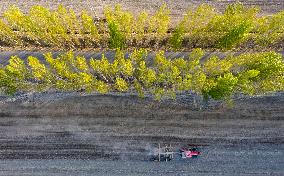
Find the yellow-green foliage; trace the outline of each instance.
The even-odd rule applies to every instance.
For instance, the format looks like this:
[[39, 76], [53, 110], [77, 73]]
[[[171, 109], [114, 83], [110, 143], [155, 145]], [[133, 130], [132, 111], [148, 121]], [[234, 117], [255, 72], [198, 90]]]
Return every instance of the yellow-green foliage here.
[[112, 66], [113, 73], [114, 75], [118, 73], [123, 74], [121, 75], [127, 76], [129, 77], [133, 75], [134, 70], [133, 68], [133, 64], [131, 60], [130, 59], [126, 59], [124, 58], [124, 54], [121, 50], [117, 50], [116, 53], [115, 59], [112, 65], [113, 67]]
[[[59, 22], [63, 26], [65, 31], [69, 32], [71, 34], [75, 34], [80, 32], [80, 25], [75, 13], [73, 9], [71, 9], [67, 10], [63, 5], [59, 5], [57, 9], [54, 13], [59, 16], [57, 17], [60, 19]], [[88, 20], [85, 21], [88, 22]]]
[[156, 32], [160, 38], [160, 36], [163, 37], [167, 32], [169, 27], [170, 21], [170, 13], [169, 9], [168, 9], [166, 4], [163, 4], [160, 8], [156, 13], [155, 15], [150, 18], [149, 27], [150, 32]]
[[188, 10], [186, 14], [176, 27], [169, 42], [174, 49], [178, 49], [182, 47], [182, 43], [184, 39], [184, 37], [186, 33], [192, 35], [190, 36], [198, 35], [202, 35], [202, 33], [204, 33], [209, 22], [218, 14], [213, 7], [207, 4], [203, 4], [198, 7], [198, 8], [194, 10], [192, 9]]
[[9, 61], [9, 64], [3, 68], [2, 74], [3, 78], [1, 78], [2, 85], [3, 83], [4, 85], [4, 92], [6, 92], [8, 94], [12, 94], [20, 90], [25, 91], [29, 91], [30, 89], [29, 84], [28, 86], [27, 81], [30, 77], [29, 70], [27, 69], [25, 64], [23, 60], [16, 56], [12, 56]]
[[216, 42], [216, 47], [224, 49], [230, 49], [236, 45], [240, 43], [248, 37], [248, 33], [255, 27], [255, 22], [257, 17], [258, 9], [256, 8], [248, 8], [244, 7], [241, 3], [235, 3], [237, 4], [232, 4], [227, 7], [224, 13], [220, 15], [216, 15], [209, 23], [206, 30], [210, 32], [218, 33], [216, 34], [219, 35], [219, 36]]
[[180, 76], [181, 72], [177, 66], [173, 65], [172, 61], [165, 58], [164, 53], [163, 51], [157, 54], [154, 61], [155, 61], [155, 64], [157, 76], [157, 82], [165, 86], [172, 85], [178, 80], [182, 79], [181, 78]]
[[133, 85], [139, 97], [144, 98], [145, 97], [145, 93], [144, 93], [142, 85], [136, 80], [134, 81], [134, 85]]
[[256, 8], [248, 8], [244, 7], [241, 3], [235, 3], [237, 4], [232, 4], [227, 7], [224, 13], [225, 14], [221, 14], [215, 15], [213, 19], [209, 22], [207, 30], [212, 31], [225, 32], [230, 31], [238, 26], [243, 22], [246, 21], [252, 23], [256, 18], [257, 12], [258, 14], [258, 9]]
[[132, 62], [135, 67], [141, 63], [139, 62], [145, 61], [146, 56], [147, 58], [148, 53], [147, 49], [142, 48], [140, 49], [134, 49], [130, 55], [129, 58]]
[[273, 52], [265, 52], [267, 53], [253, 54], [249, 54], [240, 56], [234, 59], [234, 62], [238, 65], [237, 69], [243, 70], [243, 73], [240, 73], [239, 76], [243, 82], [247, 84], [240, 84], [240, 88], [247, 92], [252, 94], [257, 93], [263, 93], [271, 91], [278, 91], [283, 90], [283, 72], [284, 74], [283, 58], [280, 54]]
[[222, 74], [230, 72], [230, 70], [233, 65], [230, 61], [229, 59], [221, 59], [216, 56], [210, 58], [204, 63], [203, 68], [205, 74], [206, 72], [206, 75], [214, 76], [218, 75], [222, 75]]
[[109, 76], [108, 73], [109, 70], [111, 65], [107, 59], [104, 55], [102, 55], [102, 59], [100, 60], [91, 59], [90, 62], [91, 66], [95, 72], [96, 72], [103, 75], [108, 76]]
[[[178, 22], [176, 26], [172, 25], [173, 30], [169, 30], [171, 23], [170, 12], [165, 3], [151, 16], [145, 11], [135, 13], [123, 10], [121, 5], [117, 4], [114, 8], [110, 7], [105, 7], [104, 12], [104, 17], [97, 22], [84, 10], [77, 16], [73, 10], [60, 5], [54, 10], [38, 5], [32, 6], [27, 13], [23, 13], [19, 7], [12, 6], [3, 13], [4, 19], [0, 19], [0, 42], [9, 46], [30, 46], [59, 47], [63, 49], [85, 48], [105, 46], [108, 41], [108, 48], [125, 48], [129, 45], [145, 45], [150, 47], [158, 43], [163, 45], [163, 47], [171, 47], [176, 49], [200, 47], [205, 48], [213, 48], [227, 50], [242, 46], [248, 47], [248, 40], [253, 41], [257, 48], [270, 47], [279, 48], [278, 42], [282, 41], [284, 37], [284, 11], [268, 16], [258, 14], [258, 8], [252, 7], [246, 7], [239, 3], [235, 3], [227, 6], [225, 12], [221, 13], [208, 4], [203, 4], [193, 10], [188, 10], [185, 16]], [[173, 31], [170, 35], [166, 33]]]
[[135, 21], [137, 21], [133, 24], [135, 25], [134, 27], [134, 31], [137, 35], [138, 39], [140, 39], [144, 36], [145, 32], [146, 28], [147, 29], [149, 21], [148, 20], [149, 15], [148, 14], [148, 13], [144, 11], [140, 13], [137, 17]]
[[[135, 17], [132, 13], [127, 11], [123, 11], [121, 5], [117, 4], [114, 9], [108, 6], [104, 9], [104, 14], [109, 27], [109, 31], [111, 36], [117, 40], [124, 40], [124, 38], [130, 37], [134, 35], [132, 34], [137, 34], [138, 39], [141, 39], [145, 33], [145, 30], [148, 26], [149, 21], [147, 12], [143, 11], [139, 15]], [[121, 47], [116, 47], [119, 48]]]
[[17, 38], [17, 37], [11, 28], [12, 27], [7, 26], [0, 18], [0, 42], [3, 42], [7, 44], [8, 45], [21, 45], [21, 43]]
[[4, 13], [6, 19], [13, 28], [20, 31], [25, 33], [29, 37], [34, 40], [42, 40], [48, 45], [53, 45], [62, 46], [62, 42], [69, 41], [69, 36], [68, 38], [67, 32], [75, 33], [75, 27], [70, 24], [75, 20], [68, 16], [65, 8], [61, 6], [58, 7], [58, 11], [53, 12], [46, 8], [41, 6], [32, 6], [28, 14], [26, 15], [22, 13], [18, 7], [12, 6], [9, 10]]
[[8, 22], [10, 26], [14, 29], [21, 31], [25, 31], [28, 27], [28, 20], [27, 18], [19, 8], [15, 6], [11, 6], [4, 14], [5, 18]]
[[100, 81], [96, 81], [95, 84], [95, 90], [99, 92], [100, 93], [107, 93], [109, 91], [109, 87], [105, 82], [98, 80]]
[[16, 80], [7, 73], [5, 69], [1, 68], [0, 69], [0, 92], [4, 92], [5, 94], [12, 95], [16, 93], [17, 91], [17, 84]]
[[74, 64], [75, 68], [76, 68], [81, 71], [83, 72], [87, 72], [89, 71], [89, 67], [85, 58], [80, 56], [77, 56], [75, 62], [75, 66]]
[[106, 19], [108, 23], [114, 23], [118, 26], [118, 30], [122, 32], [127, 37], [129, 37], [132, 33], [134, 30], [134, 24], [135, 24], [134, 20], [134, 16], [130, 12], [122, 10], [121, 5], [117, 4], [113, 11], [110, 7], [106, 7], [104, 11], [104, 14]]
[[51, 53], [45, 54], [45, 58], [47, 65], [43, 64], [36, 58], [32, 56], [28, 57], [28, 66], [26, 66], [23, 60], [15, 56], [10, 59], [8, 65], [0, 67], [0, 90], [8, 94], [12, 94], [18, 91], [28, 91], [45, 89], [68, 90], [105, 93], [109, 91], [116, 91], [123, 92], [135, 90], [140, 97], [144, 97], [145, 92], [152, 93], [157, 101], [165, 96], [174, 98], [177, 91], [191, 91], [202, 95], [206, 98], [229, 100], [234, 93], [259, 94], [284, 90], [284, 61], [282, 55], [274, 52], [269, 52], [248, 54], [244, 54], [235, 57], [231, 56], [221, 59], [216, 56], [211, 57], [205, 61], [199, 62], [205, 53], [200, 49], [196, 49], [191, 52], [188, 59], [179, 58], [175, 59], [167, 59], [162, 51], [158, 52], [155, 57], [153, 65], [146, 65], [145, 49], [134, 51], [129, 58], [125, 58], [125, 53], [118, 49], [114, 60], [112, 63], [103, 55], [101, 60], [93, 59], [89, 61], [81, 56], [75, 56], [71, 51], [53, 58]]
[[116, 5], [113, 11], [109, 6], [104, 9], [104, 13], [106, 20], [108, 24], [110, 36], [109, 42], [109, 46], [112, 48], [123, 48], [125, 44], [126, 37], [130, 37], [134, 30], [135, 25], [133, 16], [130, 12], [124, 11], [123, 12], [120, 5]]
[[156, 80], [156, 73], [153, 69], [149, 68], [147, 68], [145, 61], [141, 61], [138, 66], [137, 68], [137, 72], [136, 74], [138, 78], [139, 81], [143, 83], [144, 86], [148, 88], [152, 86], [152, 85]]
[[118, 77], [117, 79], [116, 77], [115, 85], [116, 89], [121, 92], [124, 92], [128, 90], [128, 86], [126, 81], [123, 79]]
[[202, 4], [195, 10], [190, 9], [184, 17], [180, 23], [180, 24], [184, 29], [186, 33], [191, 33], [193, 34], [199, 32], [203, 32], [211, 20], [218, 15], [217, 11], [211, 6], [207, 4]]
[[83, 72], [79, 72], [78, 75], [78, 81], [79, 87], [80, 87], [88, 92], [90, 92], [94, 90], [94, 85], [97, 80], [96, 80], [92, 74], [87, 73]]
[[81, 15], [82, 23], [82, 33], [85, 34], [90, 34], [94, 37], [98, 37], [98, 30], [96, 26], [92, 17], [87, 14], [87, 12], [83, 11]]
[[282, 11], [275, 14], [272, 16], [265, 16], [259, 19], [258, 20], [258, 24], [256, 29], [255, 30], [261, 34], [257, 37], [259, 37], [257, 41], [260, 45], [266, 45], [274, 43], [284, 38], [284, 11]]
[[6, 67], [7, 73], [8, 73], [17, 79], [22, 80], [24, 80], [26, 78], [28, 71], [25, 65], [23, 60], [16, 56], [12, 56], [10, 60], [9, 59], [9, 63]]
[[47, 80], [49, 75], [48, 76], [48, 72], [44, 64], [40, 63], [40, 62], [36, 57], [30, 56], [28, 58], [28, 64], [31, 68], [32, 74], [35, 79], [40, 80]]
[[163, 88], [157, 87], [158, 88], [154, 88], [152, 92], [154, 96], [155, 100], [161, 100], [161, 99], [164, 95], [165, 94], [165, 90]]

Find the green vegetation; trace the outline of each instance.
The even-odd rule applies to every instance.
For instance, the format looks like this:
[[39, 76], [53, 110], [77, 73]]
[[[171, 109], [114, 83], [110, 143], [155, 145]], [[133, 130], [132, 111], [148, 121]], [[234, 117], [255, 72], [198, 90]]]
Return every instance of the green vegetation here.
[[[43, 64], [38, 58], [30, 56], [25, 62], [17, 56], [11, 57], [8, 65], [0, 66], [0, 91], [11, 96], [17, 92], [58, 90], [65, 91], [80, 91], [106, 93], [111, 91], [122, 92], [136, 92], [141, 98], [147, 93], [153, 94], [156, 99], [166, 97], [175, 98], [176, 93], [186, 91], [194, 92], [201, 95], [205, 98], [212, 98], [218, 100], [230, 100], [233, 94], [240, 93], [253, 95], [284, 90], [284, 64], [283, 57], [275, 52], [269, 52], [245, 54], [237, 56], [229, 56], [222, 59], [214, 56], [201, 63], [201, 59], [204, 55], [204, 50], [195, 48], [227, 50], [249, 48], [253, 45], [255, 49], [269, 49], [278, 46], [284, 39], [284, 11], [268, 16], [259, 16], [259, 8], [252, 8], [244, 7], [240, 2], [228, 6], [222, 14], [208, 4], [203, 4], [196, 8], [188, 10], [185, 16], [175, 25], [171, 24], [170, 12], [166, 4], [162, 5], [157, 12], [151, 15], [144, 11], [136, 15], [128, 11], [124, 11], [119, 4], [114, 7], [105, 7], [103, 19], [94, 20], [87, 12], [83, 11], [77, 16], [72, 9], [68, 9], [61, 5], [54, 11], [41, 6], [32, 6], [26, 15], [17, 6], [12, 6], [3, 13], [3, 17], [0, 21], [0, 46], [35, 47], [55, 47], [65, 49], [105, 47], [116, 49], [115, 59], [112, 63], [103, 55], [101, 59], [93, 59], [87, 60], [83, 57], [74, 55], [71, 51], [54, 58], [51, 53], [45, 54], [45, 60]], [[137, 46], [142, 48], [155, 47], [178, 50], [187, 49], [194, 49], [189, 55], [189, 59], [179, 58], [171, 60], [165, 57], [164, 51], [158, 51], [152, 62], [146, 61], [147, 49], [134, 50], [126, 59], [123, 49]]]
[[270, 16], [263, 16], [259, 15], [259, 10], [255, 7], [245, 7], [240, 3], [236, 3], [227, 6], [226, 10], [222, 13], [218, 11], [208, 4], [203, 4], [195, 9], [190, 9], [186, 14], [176, 25], [171, 23], [170, 12], [166, 4], [162, 5], [157, 12], [151, 15], [144, 11], [135, 15], [131, 12], [123, 10], [119, 4], [113, 8], [109, 7], [105, 7], [104, 12], [104, 17], [96, 21], [86, 12], [82, 10], [81, 14], [76, 15], [72, 9], [68, 9], [60, 4], [56, 10], [52, 10], [38, 5], [32, 6], [27, 14], [23, 13], [20, 8], [13, 6], [3, 13], [3, 17], [0, 21], [0, 42], [2, 46], [33, 47], [59, 47], [62, 49], [89, 48], [97, 48], [101, 47], [116, 48], [138, 47], [150, 48], [154, 46], [169, 49], [173, 48], [177, 50], [182, 49], [205, 48], [227, 50], [237, 48], [251, 48], [252, 44], [256, 50], [272, 48], [279, 48], [279, 43], [283, 42], [284, 38], [284, 12], [279, 12]]
[[38, 59], [32, 56], [28, 57], [27, 62], [16, 56], [11, 57], [8, 65], [0, 67], [0, 88], [1, 92], [11, 95], [17, 92], [57, 90], [66, 91], [78, 91], [106, 93], [110, 91], [121, 92], [136, 92], [140, 97], [144, 97], [146, 93], [151, 93], [158, 100], [164, 97], [174, 98], [176, 93], [186, 91], [194, 92], [208, 98], [212, 98], [218, 100], [230, 100], [233, 94], [238, 93], [253, 95], [257, 95], [284, 90], [284, 60], [280, 53], [270, 52], [243, 54], [235, 57], [231, 56], [222, 59], [216, 56], [210, 58], [203, 62], [199, 62], [204, 55], [204, 51], [200, 49], [193, 50], [189, 55], [189, 59], [182, 58], [170, 59], [165, 58], [164, 51], [159, 51], [150, 63], [147, 59], [147, 50], [144, 49], [134, 50], [126, 59], [123, 51], [117, 50], [115, 58], [112, 63], [103, 55], [101, 59], [93, 59], [87, 60], [81, 56], [76, 56], [70, 51], [55, 58], [49, 53], [44, 55], [45, 60], [44, 64]]

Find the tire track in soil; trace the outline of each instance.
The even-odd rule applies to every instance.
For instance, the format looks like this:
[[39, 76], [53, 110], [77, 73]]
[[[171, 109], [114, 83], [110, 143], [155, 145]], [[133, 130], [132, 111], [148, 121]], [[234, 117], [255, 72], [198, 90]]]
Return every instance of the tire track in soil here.
[[[185, 96], [179, 95], [176, 101], [166, 100], [161, 102], [157, 102], [148, 97], [142, 100], [135, 96], [125, 95], [69, 95], [64, 97], [62, 93], [48, 93], [44, 94], [35, 94], [30, 103], [31, 97], [22, 98], [18, 97], [12, 102], [2, 97], [0, 108], [1, 115], [0, 120], [0, 173], [9, 174], [37, 173], [41, 175], [56, 172], [63, 175], [67, 172], [71, 174], [85, 175], [89, 173], [100, 173], [104, 175], [152, 175], [161, 173], [186, 175], [190, 173], [196, 175], [219, 175], [223, 174], [230, 175], [281, 175], [284, 171], [282, 166], [284, 154], [284, 98], [283, 93], [262, 97], [248, 97], [236, 98], [234, 108], [224, 107], [220, 109], [218, 102], [209, 101], [209, 108], [201, 111], [193, 108], [190, 95]], [[149, 162], [150, 157], [155, 151], [158, 143], [171, 143], [176, 149], [187, 144], [198, 145], [202, 152], [201, 157], [196, 160], [190, 160], [182, 161], [177, 159], [169, 164]], [[40, 163], [45, 162], [44, 166], [32, 165], [35, 161]], [[21, 161], [22, 167], [17, 169], [14, 164]], [[48, 161], [59, 162], [55, 166]]]

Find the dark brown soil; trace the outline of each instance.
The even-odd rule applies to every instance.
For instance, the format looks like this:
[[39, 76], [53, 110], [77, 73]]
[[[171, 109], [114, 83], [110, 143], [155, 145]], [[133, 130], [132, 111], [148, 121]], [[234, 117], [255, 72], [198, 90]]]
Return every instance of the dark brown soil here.
[[[24, 94], [13, 97], [0, 97], [0, 175], [22, 175], [26, 174], [35, 175], [67, 175], [111, 175], [219, 175], [282, 175], [284, 171], [282, 166], [283, 162], [284, 132], [284, 93], [260, 97], [241, 97], [235, 98], [235, 106], [227, 107], [219, 102], [211, 101], [207, 104], [203, 104], [198, 97], [187, 94], [179, 95], [175, 101], [167, 100], [160, 102], [155, 101], [150, 98], [140, 99], [134, 95], [125, 94], [117, 95], [112, 94], [104, 95], [81, 95], [77, 93], [43, 93], [39, 94]], [[150, 162], [151, 157], [156, 153], [158, 144], [170, 143], [176, 150], [185, 145], [198, 146], [202, 153], [199, 158], [191, 160], [181, 160], [177, 154], [172, 162], [166, 163], [158, 163]]]
[[[177, 100], [164, 100], [160, 102], [155, 101], [150, 98], [141, 99], [134, 95], [129, 94], [113, 95], [80, 95], [76, 93], [41, 93], [35, 94], [19, 95], [13, 98], [0, 97], [0, 112], [2, 149], [9, 147], [12, 153], [1, 153], [0, 158], [17, 158], [27, 157], [31, 159], [64, 157], [65, 149], [75, 147], [88, 150], [92, 148], [93, 152], [87, 155], [74, 152], [66, 155], [66, 157], [96, 158], [105, 157], [115, 158], [122, 154], [136, 157], [140, 155], [140, 159], [147, 158], [147, 152], [145, 148], [147, 144], [153, 145], [159, 143], [171, 143], [177, 146], [188, 143], [200, 146], [222, 145], [257, 144], [266, 143], [283, 144], [283, 137], [284, 103], [284, 94], [279, 94], [261, 97], [240, 97], [235, 99], [234, 107], [228, 107], [221, 102], [211, 101], [204, 104], [199, 97], [188, 94], [178, 95]], [[50, 139], [50, 147], [33, 147], [30, 142], [37, 144]], [[12, 154], [16, 146], [32, 151], [16, 155]], [[26, 140], [32, 140], [27, 144], [12, 144], [17, 141]], [[61, 155], [52, 155], [48, 150], [58, 150]], [[35, 152], [39, 150], [46, 150], [47, 154]], [[85, 140], [88, 144], [77, 143], [79, 141]], [[116, 145], [124, 146], [113, 150]], [[80, 135], [84, 133], [89, 133], [85, 137]], [[61, 140], [66, 144], [59, 144]]]

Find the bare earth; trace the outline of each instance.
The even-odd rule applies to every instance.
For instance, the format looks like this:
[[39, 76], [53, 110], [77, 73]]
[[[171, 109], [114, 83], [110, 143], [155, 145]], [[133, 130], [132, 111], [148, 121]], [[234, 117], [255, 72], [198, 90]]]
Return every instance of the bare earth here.
[[[145, 99], [139, 99], [136, 95], [125, 94], [117, 95], [113, 94], [105, 95], [81, 95], [77, 93], [56, 93], [48, 93], [19, 95], [13, 98], [9, 97], [0, 97], [0, 176], [25, 175], [89, 175], [122, 175], [199, 175], [283, 175], [284, 153], [284, 97], [283, 93], [261, 97], [236, 97], [234, 107], [230, 108], [223, 106], [220, 102], [210, 101], [205, 107], [197, 97], [186, 94], [179, 95], [176, 101], [166, 100], [160, 102], [154, 101], [149, 97]], [[171, 143], [176, 149], [187, 144], [198, 146], [203, 154], [198, 159], [181, 160], [176, 156], [175, 160], [167, 163], [157, 163], [149, 160], [155, 152], [159, 143]]]

